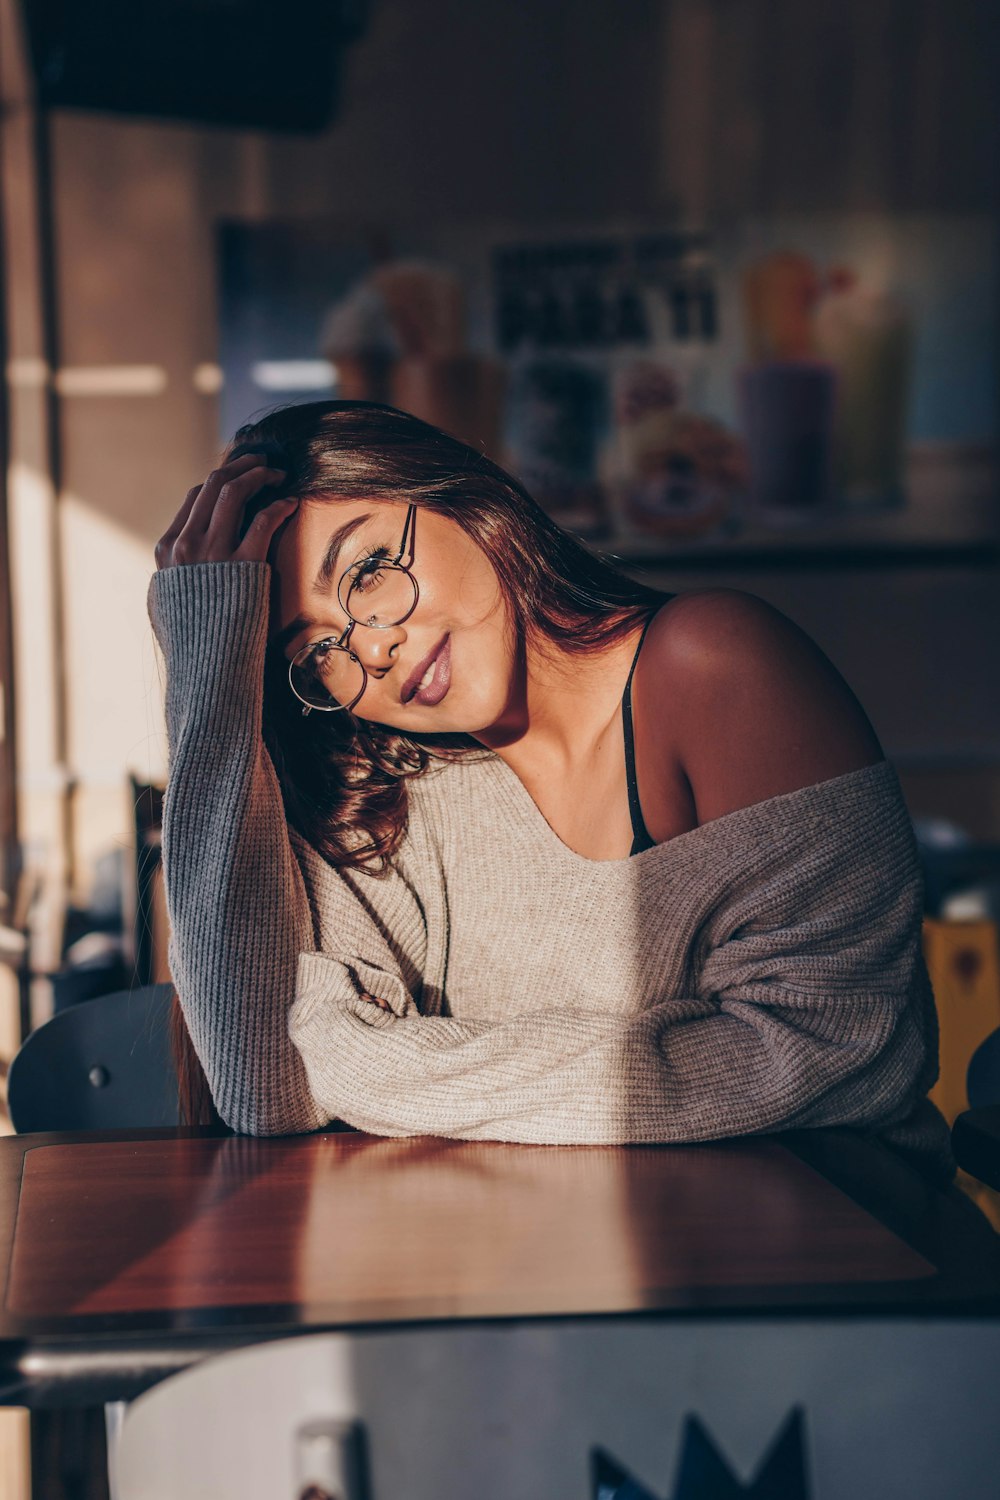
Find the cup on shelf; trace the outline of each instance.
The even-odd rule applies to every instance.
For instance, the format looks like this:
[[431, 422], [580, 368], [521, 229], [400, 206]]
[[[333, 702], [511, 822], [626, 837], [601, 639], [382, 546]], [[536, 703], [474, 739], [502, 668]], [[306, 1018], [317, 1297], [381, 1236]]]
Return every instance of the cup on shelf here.
[[748, 508], [752, 517], [777, 525], [805, 524], [831, 510], [834, 502], [834, 440], [837, 382], [834, 366], [816, 359], [770, 361], [745, 368], [738, 377], [749, 469]]
[[903, 503], [905, 444], [913, 337], [912, 319], [902, 300], [888, 293], [869, 292], [853, 287], [828, 294], [818, 308], [815, 321], [816, 345], [821, 356], [835, 366], [838, 376], [835, 476], [840, 495], [848, 508], [867, 509]]

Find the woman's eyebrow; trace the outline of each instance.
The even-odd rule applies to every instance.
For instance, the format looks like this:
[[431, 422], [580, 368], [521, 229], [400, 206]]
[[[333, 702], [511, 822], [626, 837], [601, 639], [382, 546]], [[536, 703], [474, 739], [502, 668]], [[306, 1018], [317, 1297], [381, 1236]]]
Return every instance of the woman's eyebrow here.
[[[323, 558], [312, 585], [313, 592], [322, 593], [328, 592], [335, 572], [340, 551], [354, 533], [371, 519], [371, 514], [367, 513], [347, 521], [333, 531], [326, 546]], [[303, 630], [313, 627], [317, 622], [300, 614], [278, 633], [272, 640], [273, 647], [283, 652], [290, 641]]]
[[371, 519], [370, 512], [349, 520], [334, 530], [330, 537], [321, 563], [312, 586], [313, 592], [328, 592], [336, 569], [339, 553], [351, 536]]

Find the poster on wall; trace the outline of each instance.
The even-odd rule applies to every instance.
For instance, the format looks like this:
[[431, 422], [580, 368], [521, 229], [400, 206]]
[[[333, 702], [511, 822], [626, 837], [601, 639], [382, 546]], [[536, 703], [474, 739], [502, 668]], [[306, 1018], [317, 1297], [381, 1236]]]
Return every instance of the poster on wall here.
[[735, 226], [725, 233], [605, 229], [547, 234], [486, 225], [400, 234], [323, 221], [224, 224], [219, 252], [223, 434], [279, 402], [334, 396], [386, 401], [455, 434], [508, 469], [561, 524], [607, 549], [644, 555], [751, 544], [755, 538], [835, 535], [842, 539], [899, 535], [983, 533], [996, 492], [995, 433], [996, 356], [995, 233], [988, 225], [922, 217], [786, 217]]

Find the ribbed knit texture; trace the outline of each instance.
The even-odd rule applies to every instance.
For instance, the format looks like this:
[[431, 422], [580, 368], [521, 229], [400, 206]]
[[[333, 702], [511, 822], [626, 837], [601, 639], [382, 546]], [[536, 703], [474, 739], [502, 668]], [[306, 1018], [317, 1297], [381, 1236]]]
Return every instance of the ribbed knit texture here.
[[[515, 774], [495, 755], [438, 767], [410, 784], [410, 820], [404, 844], [388, 876], [336, 871], [285, 825], [276, 778], [259, 733], [270, 571], [266, 564], [214, 563], [170, 568], [154, 575], [149, 610], [166, 662], [170, 773], [164, 810], [163, 853], [171, 931], [170, 964], [195, 1046], [223, 1119], [242, 1133], [269, 1134], [310, 1130], [336, 1117], [369, 1132], [547, 1143], [687, 1142], [801, 1126], [855, 1125], [947, 1160], [947, 1131], [924, 1097], [936, 1074], [936, 1024], [920, 948], [921, 890], [912, 832], [893, 770], [882, 763], [740, 810], [630, 858], [597, 862], [574, 853], [553, 832]], [[359, 998], [363, 990], [389, 1002], [388, 1013]]]

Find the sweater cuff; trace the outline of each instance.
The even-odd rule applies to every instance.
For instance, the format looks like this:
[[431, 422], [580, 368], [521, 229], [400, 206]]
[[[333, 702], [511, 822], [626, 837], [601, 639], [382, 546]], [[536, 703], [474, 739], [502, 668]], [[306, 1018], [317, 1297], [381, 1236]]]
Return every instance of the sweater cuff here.
[[269, 609], [271, 567], [268, 563], [228, 561], [177, 565], [156, 572], [151, 579], [147, 601], [149, 616], [169, 672], [179, 672], [196, 679], [204, 673], [207, 664], [227, 658], [234, 666], [252, 661], [255, 672], [260, 673], [266, 643]]
[[[313, 1023], [321, 1023], [330, 1006], [344, 1008], [363, 1018], [371, 1025], [386, 1025], [415, 1013], [416, 1007], [401, 978], [358, 957], [335, 958], [322, 953], [300, 953], [295, 1000], [289, 1015], [289, 1030], [292, 1039], [298, 1047]], [[388, 1003], [390, 1010], [385, 1011], [360, 998], [362, 991]]]

